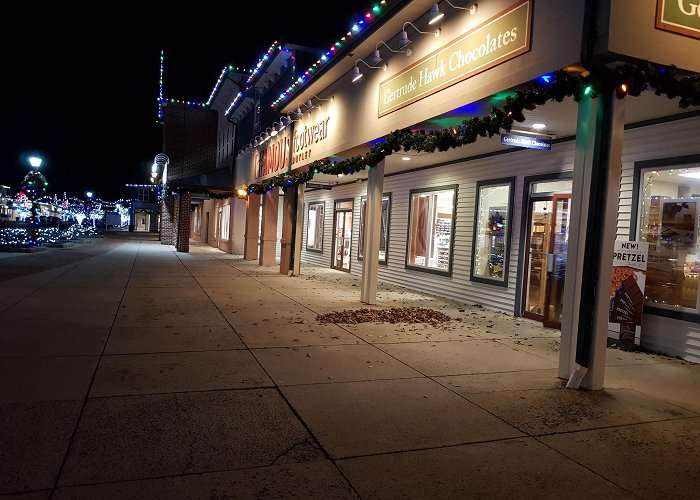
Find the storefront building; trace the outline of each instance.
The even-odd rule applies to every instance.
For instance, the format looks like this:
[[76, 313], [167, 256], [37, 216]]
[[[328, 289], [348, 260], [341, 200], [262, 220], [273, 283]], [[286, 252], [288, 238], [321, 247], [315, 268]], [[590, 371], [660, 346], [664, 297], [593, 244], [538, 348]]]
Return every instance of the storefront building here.
[[[432, 2], [409, 1], [372, 32], [353, 51], [359, 58], [342, 58], [279, 106], [295, 121], [276, 158], [289, 154], [279, 164], [269, 161], [256, 170], [253, 150], [237, 157], [237, 182], [265, 186], [264, 194], [248, 196], [254, 207], [263, 198], [261, 249], [273, 210], [265, 211], [265, 204], [279, 206], [279, 188], [266, 185], [272, 177], [289, 174], [285, 198], [298, 198], [279, 218], [283, 234], [302, 233], [294, 248], [303, 263], [329, 267], [363, 277], [362, 301], [374, 303], [376, 279], [541, 321], [547, 327], [562, 328], [560, 375], [565, 379], [580, 365], [589, 368], [583, 386], [602, 388], [604, 348], [606, 339], [614, 239], [650, 243], [641, 344], [646, 348], [700, 362], [700, 301], [696, 287], [700, 265], [696, 200], [700, 195], [700, 153], [696, 140], [700, 119], [697, 106], [681, 109], [678, 102], [648, 91], [637, 97], [615, 98], [628, 87], [601, 87], [591, 98], [586, 90], [579, 103], [570, 98], [525, 110], [523, 122], [514, 122], [510, 136], [481, 137], [472, 144], [443, 151], [396, 151], [368, 170], [314, 175], [310, 182], [297, 189], [292, 174], [314, 168], [322, 158], [338, 162], [366, 152], [394, 129], [436, 131], [458, 127], [471, 117], [486, 115], [522, 84], [540, 79], [546, 83], [557, 70], [581, 71], [607, 63], [608, 68], [638, 60], [680, 67], [692, 75], [700, 71], [697, 20], [682, 13], [693, 9], [689, 2], [559, 2], [551, 0], [495, 0], [479, 2], [478, 8], [461, 10], [438, 4], [444, 16], [440, 24], [430, 24]], [[672, 212], [683, 220], [672, 235], [664, 222]], [[281, 272], [297, 267], [282, 254]], [[257, 241], [258, 234], [250, 230], [245, 241]]]

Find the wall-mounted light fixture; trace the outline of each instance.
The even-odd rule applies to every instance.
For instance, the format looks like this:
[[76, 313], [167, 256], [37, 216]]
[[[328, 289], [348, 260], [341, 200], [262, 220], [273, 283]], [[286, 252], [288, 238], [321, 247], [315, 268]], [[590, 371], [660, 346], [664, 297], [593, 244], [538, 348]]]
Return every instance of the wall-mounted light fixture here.
[[379, 46], [383, 45], [389, 49], [393, 53], [402, 53], [409, 57], [412, 53], [412, 49], [400, 50], [395, 50], [393, 49], [383, 41], [378, 41], [376, 44], [374, 53], [370, 60], [370, 64], [375, 66], [380, 64], [383, 60], [380, 54], [379, 50]]
[[434, 31], [423, 31], [418, 29], [412, 22], [408, 21], [403, 24], [402, 31], [400, 35], [400, 39], [398, 44], [399, 48], [403, 48], [412, 43], [407, 34], [406, 27], [410, 25], [419, 33], [425, 35], [431, 35], [435, 37], [435, 38], [439, 38], [442, 29], [438, 28]]
[[313, 94], [311, 94], [308, 99], [307, 104], [307, 109], [312, 109], [315, 107], [314, 106], [312, 102], [312, 98], [313, 98], [317, 99], [318, 103], [318, 108], [322, 107], [321, 101], [328, 101], [333, 102], [334, 98], [334, 95], [329, 98], [321, 98]]
[[[436, 2], [434, 2], [430, 12], [430, 19], [428, 24], [434, 24], [441, 20], [445, 16], [440, 10]], [[470, 2], [469, 6], [463, 7], [455, 5], [449, 0], [444, 0], [449, 6], [455, 9], [464, 10], [468, 10], [471, 16], [477, 13], [478, 3]]]
[[386, 64], [379, 66], [371, 65], [367, 63], [362, 59], [358, 59], [355, 64], [355, 65], [351, 74], [351, 79], [353, 83], [360, 79], [363, 75], [358, 67], [358, 63], [362, 63], [371, 69], [381, 69], [386, 72], [388, 65]]

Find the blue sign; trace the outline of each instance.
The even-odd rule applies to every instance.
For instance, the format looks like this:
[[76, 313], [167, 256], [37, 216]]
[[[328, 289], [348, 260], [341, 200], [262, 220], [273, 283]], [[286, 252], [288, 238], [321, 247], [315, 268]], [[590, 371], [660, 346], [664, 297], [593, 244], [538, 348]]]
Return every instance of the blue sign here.
[[526, 148], [531, 149], [544, 150], [548, 151], [551, 150], [551, 140], [552, 139], [525, 135], [511, 134], [501, 134], [501, 144], [506, 145]]

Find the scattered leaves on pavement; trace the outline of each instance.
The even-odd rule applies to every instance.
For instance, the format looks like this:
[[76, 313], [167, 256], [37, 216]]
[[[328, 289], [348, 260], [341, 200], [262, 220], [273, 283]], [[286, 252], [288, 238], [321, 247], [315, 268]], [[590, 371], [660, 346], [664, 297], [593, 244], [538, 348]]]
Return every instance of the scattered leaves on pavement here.
[[369, 309], [365, 308], [352, 310], [346, 310], [328, 313], [317, 316], [317, 320], [322, 323], [336, 323], [353, 324], [370, 322], [379, 323], [426, 323], [437, 327], [443, 323], [451, 321], [452, 318], [440, 312], [429, 309], [418, 307], [398, 307], [400, 308], [378, 309]]

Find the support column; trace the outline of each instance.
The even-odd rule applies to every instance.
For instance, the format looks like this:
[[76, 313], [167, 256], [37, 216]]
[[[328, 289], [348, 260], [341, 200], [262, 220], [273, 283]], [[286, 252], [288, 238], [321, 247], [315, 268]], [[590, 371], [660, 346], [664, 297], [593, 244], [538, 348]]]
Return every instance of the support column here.
[[559, 376], [567, 379], [578, 365], [589, 369], [581, 384], [584, 388], [598, 390], [603, 388], [605, 359], [608, 331], [609, 298], [612, 268], [612, 257], [616, 233], [624, 125], [624, 100], [618, 100], [612, 90], [604, 90], [598, 99], [584, 98], [579, 104], [569, 236], [560, 357]]
[[262, 195], [262, 212], [261, 235], [260, 239], [261, 243], [259, 265], [264, 266], [274, 266], [276, 262], [276, 250], [279, 198], [279, 190], [276, 188]]
[[283, 216], [282, 223], [281, 246], [280, 271], [281, 274], [287, 275], [292, 268], [292, 264], [294, 228], [297, 189], [287, 189], [283, 199]]
[[296, 187], [295, 214], [293, 240], [293, 253], [292, 276], [299, 276], [301, 272], [301, 262], [303, 235], [304, 215], [304, 185], [301, 184]]
[[259, 236], [259, 219], [260, 195], [256, 194], [249, 194], [247, 198], [246, 205], [245, 235], [244, 256], [244, 260], [258, 260], [258, 250], [259, 246], [258, 242]]
[[368, 168], [367, 195], [364, 236], [361, 302], [368, 304], [376, 304], [377, 282], [379, 262], [379, 254], [382, 208], [384, 172], [385, 161], [383, 160], [374, 167]]
[[232, 245], [232, 253], [238, 255], [244, 255], [245, 239], [246, 215], [246, 201], [238, 198], [233, 198], [231, 204], [231, 220], [232, 224], [230, 237]]
[[176, 250], [185, 253], [189, 252], [190, 221], [191, 219], [191, 193], [188, 191], [182, 191], [179, 196], [178, 211], [178, 216]]

